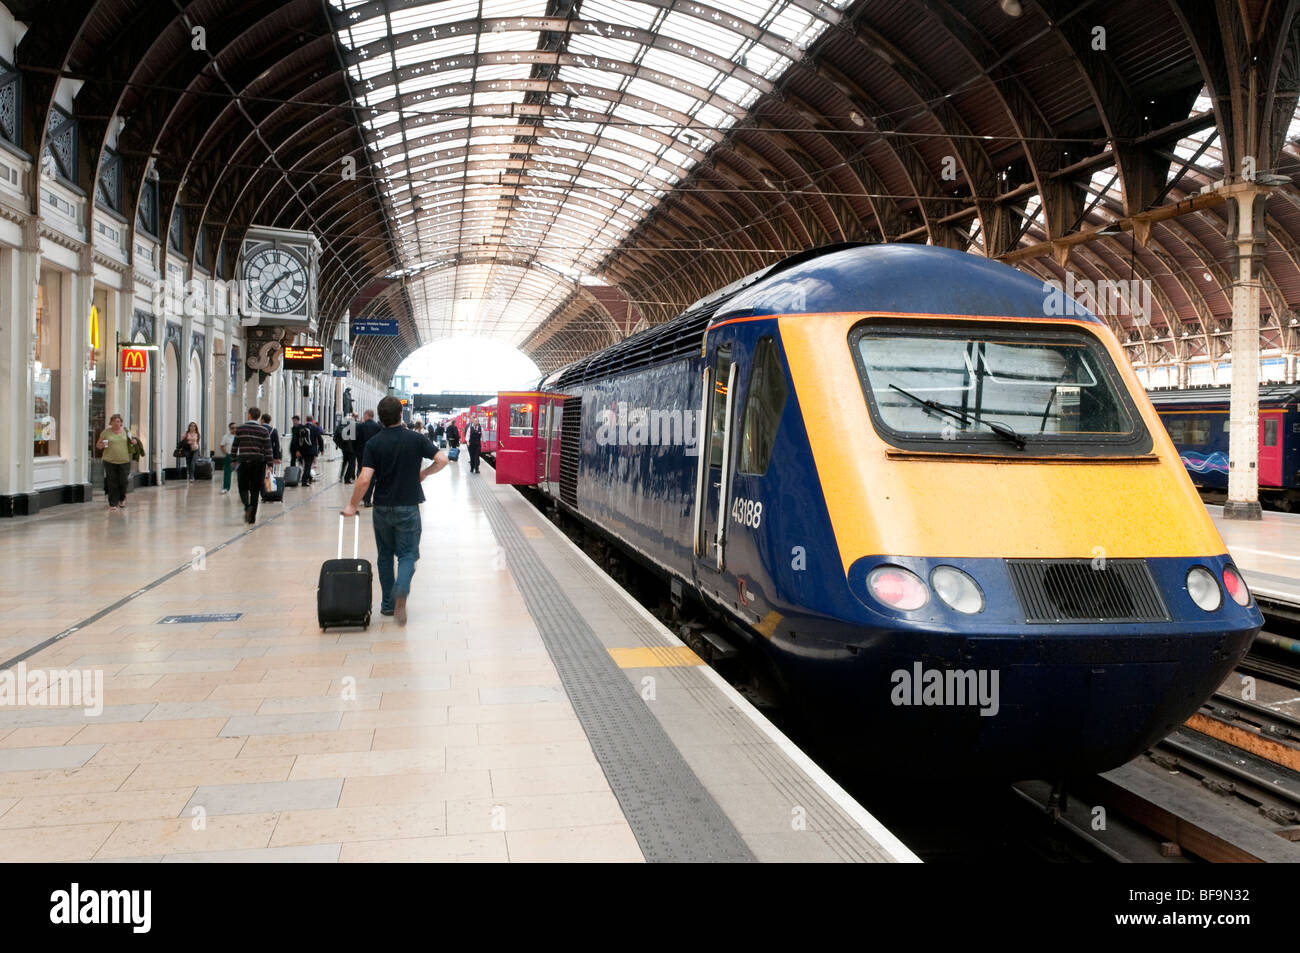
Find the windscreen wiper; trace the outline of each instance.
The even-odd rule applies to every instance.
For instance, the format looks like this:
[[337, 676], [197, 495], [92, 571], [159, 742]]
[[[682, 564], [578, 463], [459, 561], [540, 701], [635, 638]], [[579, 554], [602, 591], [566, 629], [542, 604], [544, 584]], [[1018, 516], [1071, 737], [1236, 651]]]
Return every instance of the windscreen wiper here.
[[897, 391], [920, 406], [960, 421], [967, 426], [985, 426], [1005, 440], [1015, 445], [1017, 449], [1024, 450], [1026, 443], [1025, 438], [1021, 436], [1012, 428], [999, 422], [986, 420], [977, 421], [969, 415], [957, 409], [936, 401], [923, 399], [893, 384], [889, 384], [891, 388]]

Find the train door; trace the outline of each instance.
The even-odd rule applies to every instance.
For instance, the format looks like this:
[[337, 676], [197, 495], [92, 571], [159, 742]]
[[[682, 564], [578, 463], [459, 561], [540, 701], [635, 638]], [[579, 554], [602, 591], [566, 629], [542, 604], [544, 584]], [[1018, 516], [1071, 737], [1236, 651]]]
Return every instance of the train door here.
[[693, 526], [696, 583], [701, 590], [722, 598], [731, 588], [725, 581], [727, 573], [727, 516], [731, 493], [731, 479], [734, 472], [735, 421], [738, 404], [737, 384], [744, 376], [738, 361], [739, 348], [733, 327], [725, 327], [707, 336], [707, 362], [702, 375], [701, 403], [699, 413], [697, 475]]
[[1260, 431], [1258, 449], [1259, 481], [1260, 486], [1279, 487], [1283, 485], [1282, 446], [1282, 431], [1284, 414], [1280, 412], [1260, 413], [1259, 422]]
[[544, 397], [540, 397], [537, 402], [537, 426], [536, 433], [537, 437], [536, 470], [536, 485], [545, 486], [548, 480], [549, 453], [550, 447], [550, 401]]

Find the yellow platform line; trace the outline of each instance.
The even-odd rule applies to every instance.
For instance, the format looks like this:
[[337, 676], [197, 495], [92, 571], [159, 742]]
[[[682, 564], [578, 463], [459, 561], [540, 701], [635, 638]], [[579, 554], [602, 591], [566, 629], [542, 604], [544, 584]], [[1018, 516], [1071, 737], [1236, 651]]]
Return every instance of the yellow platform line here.
[[612, 648], [607, 650], [620, 669], [654, 667], [675, 667], [704, 665], [704, 661], [687, 646]]

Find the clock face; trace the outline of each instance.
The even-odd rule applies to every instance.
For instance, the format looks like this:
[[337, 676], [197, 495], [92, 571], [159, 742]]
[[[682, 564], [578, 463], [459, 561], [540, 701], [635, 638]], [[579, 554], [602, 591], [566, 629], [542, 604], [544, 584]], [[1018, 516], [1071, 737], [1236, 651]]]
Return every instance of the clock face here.
[[249, 295], [261, 311], [274, 314], [302, 313], [308, 294], [308, 274], [305, 264], [295, 255], [286, 250], [271, 246], [264, 246], [245, 258], [244, 277]]

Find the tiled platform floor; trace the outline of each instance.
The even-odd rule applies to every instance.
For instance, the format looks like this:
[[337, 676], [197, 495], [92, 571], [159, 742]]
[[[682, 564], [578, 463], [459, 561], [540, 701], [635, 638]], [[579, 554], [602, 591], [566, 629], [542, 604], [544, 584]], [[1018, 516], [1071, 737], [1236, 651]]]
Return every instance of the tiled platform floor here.
[[[320, 561], [333, 555], [339, 510], [350, 488], [329, 482], [287, 491], [284, 505], [263, 505], [254, 530], [243, 525], [237, 494], [220, 496], [218, 483], [177, 484], [133, 493], [124, 514], [90, 503], [0, 523], [0, 663], [138, 592], [134, 598], [25, 659], [27, 668], [102, 672], [104, 712], [88, 717], [80, 708], [0, 705], [0, 859], [8, 861], [641, 861], [644, 856], [547, 653], [469, 481], [494, 479], [456, 465], [427, 480], [422, 550], [405, 629], [376, 613], [369, 630], [319, 630], [315, 622], [315, 588]], [[789, 798], [771, 785], [775, 772], [713, 778], [709, 790], [756, 814], [745, 837], [760, 859], [836, 859], [852, 852], [826, 846], [849, 821], [837, 807], [831, 832], [789, 843]], [[162, 625], [168, 614], [237, 613], [237, 621]], [[758, 811], [754, 784], [773, 788], [773, 804]], [[362, 554], [374, 557], [368, 515], [362, 525]]]

